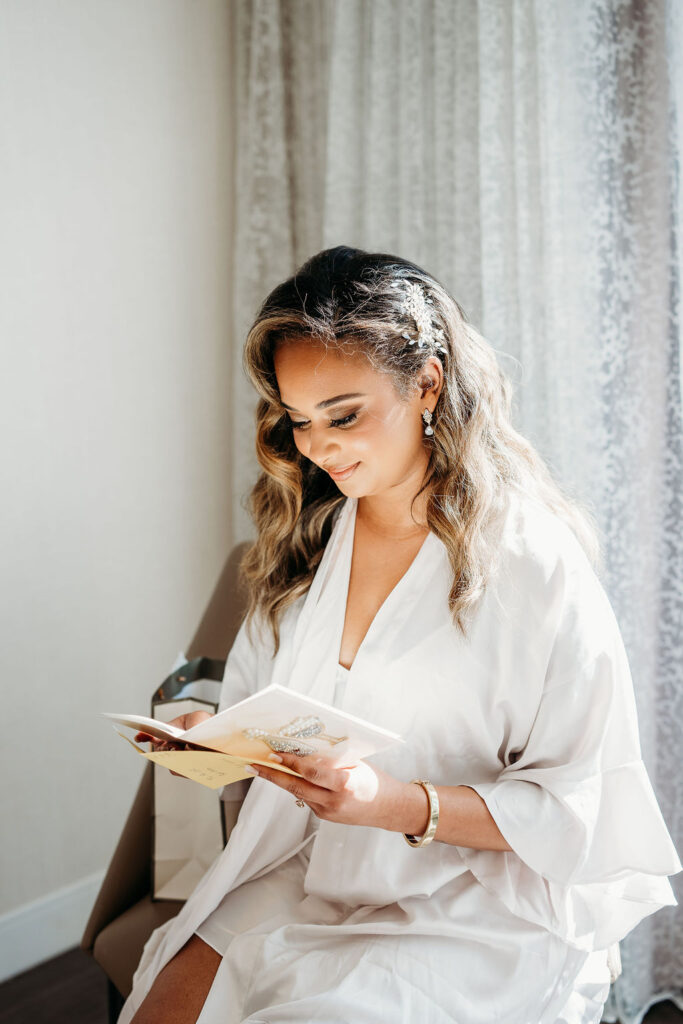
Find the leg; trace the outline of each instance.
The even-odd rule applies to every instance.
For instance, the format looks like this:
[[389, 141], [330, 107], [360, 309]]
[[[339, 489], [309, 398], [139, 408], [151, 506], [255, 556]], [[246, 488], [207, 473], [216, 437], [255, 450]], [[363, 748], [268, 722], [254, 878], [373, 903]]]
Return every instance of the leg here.
[[159, 973], [130, 1024], [158, 1024], [162, 1021], [166, 1024], [195, 1024], [203, 1006], [221, 960], [221, 955], [194, 933], [187, 942]]

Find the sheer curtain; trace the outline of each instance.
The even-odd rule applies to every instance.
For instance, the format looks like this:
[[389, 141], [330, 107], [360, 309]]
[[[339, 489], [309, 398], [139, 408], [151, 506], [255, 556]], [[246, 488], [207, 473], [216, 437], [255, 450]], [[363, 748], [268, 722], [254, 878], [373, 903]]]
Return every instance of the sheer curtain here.
[[[683, 665], [683, 455], [680, 300], [683, 187], [678, 177], [683, 141], [683, 4], [672, 0], [298, 0], [236, 0], [233, 5], [237, 107], [233, 351], [235, 541], [252, 535], [244, 500], [257, 471], [253, 454], [254, 397], [241, 371], [241, 350], [247, 326], [268, 290], [318, 249], [340, 243], [400, 254], [422, 265], [444, 282], [490, 342], [516, 385], [515, 420], [567, 488], [593, 506], [603, 533], [605, 568], [602, 578], [622, 630], [634, 678], [644, 759], [677, 848], [683, 848]], [[672, 906], [647, 919], [621, 943], [623, 973], [613, 987], [604, 1020], [635, 1024], [658, 999], [671, 998], [683, 1009], [683, 911]], [[671, 879], [680, 902], [683, 875]]]

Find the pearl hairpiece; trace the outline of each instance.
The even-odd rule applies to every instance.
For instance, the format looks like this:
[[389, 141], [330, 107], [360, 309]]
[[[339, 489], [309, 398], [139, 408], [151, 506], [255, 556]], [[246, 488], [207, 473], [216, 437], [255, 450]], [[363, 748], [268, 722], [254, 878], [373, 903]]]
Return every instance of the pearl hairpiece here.
[[429, 348], [433, 353], [438, 350], [446, 354], [448, 350], [445, 346], [445, 334], [432, 320], [432, 312], [429, 307], [434, 305], [433, 299], [426, 296], [421, 286], [413, 281], [400, 280], [392, 282], [392, 287], [401, 289], [403, 293], [402, 310], [415, 321], [418, 336], [414, 337], [406, 331], [402, 332], [402, 336], [412, 345], [417, 344], [420, 349]]

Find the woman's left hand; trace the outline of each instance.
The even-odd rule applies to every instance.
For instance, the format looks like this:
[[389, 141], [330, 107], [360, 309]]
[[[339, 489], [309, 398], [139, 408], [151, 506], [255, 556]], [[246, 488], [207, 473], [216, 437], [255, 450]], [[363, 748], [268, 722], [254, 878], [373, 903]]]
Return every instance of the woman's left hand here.
[[319, 818], [345, 824], [370, 826], [403, 832], [406, 822], [428, 820], [428, 806], [426, 795], [420, 796], [421, 788], [401, 781], [361, 760], [345, 768], [330, 767], [327, 759], [312, 755], [301, 756], [278, 754], [283, 764], [300, 774], [302, 778], [258, 764], [250, 766], [259, 776], [288, 791], [297, 799], [303, 800]]

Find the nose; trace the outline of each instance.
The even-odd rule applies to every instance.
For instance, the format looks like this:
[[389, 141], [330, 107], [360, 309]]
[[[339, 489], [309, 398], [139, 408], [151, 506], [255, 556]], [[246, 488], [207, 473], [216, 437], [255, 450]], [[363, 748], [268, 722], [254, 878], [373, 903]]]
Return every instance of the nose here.
[[321, 466], [328, 462], [334, 461], [335, 453], [340, 450], [339, 444], [330, 436], [330, 432], [326, 427], [315, 428], [311, 425], [308, 432], [309, 445], [308, 458], [317, 465]]

